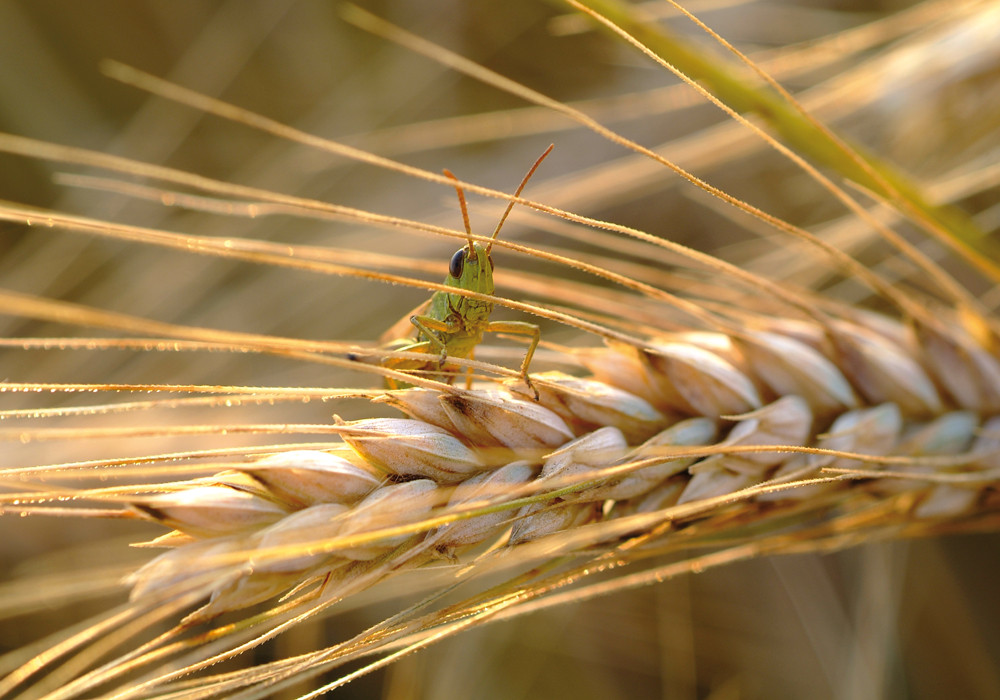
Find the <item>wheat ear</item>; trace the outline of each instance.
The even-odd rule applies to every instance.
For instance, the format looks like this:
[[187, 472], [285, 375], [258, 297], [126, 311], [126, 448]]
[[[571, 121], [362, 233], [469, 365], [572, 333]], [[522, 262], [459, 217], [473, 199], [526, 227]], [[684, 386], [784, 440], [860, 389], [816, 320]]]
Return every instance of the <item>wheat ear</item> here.
[[[508, 547], [553, 535], [550, 554], [598, 544], [610, 536], [597, 527], [592, 538], [561, 545], [557, 533], [589, 523], [607, 523], [643, 512], [642, 528], [715, 517], [722, 523], [739, 512], [739, 525], [781, 517], [783, 507], [813, 507], [828, 514], [857, 507], [874, 493], [892, 494], [895, 527], [926, 528], [976, 512], [988, 499], [997, 475], [997, 422], [990, 418], [1000, 396], [1000, 364], [955, 322], [950, 337], [928, 336], [918, 345], [917, 335], [884, 317], [863, 325], [842, 319], [825, 328], [797, 325], [795, 337], [779, 327], [748, 331], [737, 339], [719, 334], [693, 343], [682, 334], [639, 350], [616, 347], [577, 350], [593, 377], [579, 378], [552, 371], [533, 375], [542, 395], [536, 404], [513, 383], [502, 389], [391, 391], [378, 398], [409, 416], [341, 422], [341, 435], [352, 451], [345, 455], [305, 451], [282, 453], [136, 503], [140, 513], [194, 540], [158, 557], [132, 577], [134, 597], [188, 593], [187, 575], [219, 567], [230, 573], [200, 589], [214, 599], [194, 616], [198, 619], [259, 602], [305, 580], [340, 572], [339, 585], [351, 586], [344, 569], [354, 562], [377, 560], [387, 574], [398, 571], [392, 560], [414, 548], [449, 557], [488, 543], [510, 527], [503, 541]], [[221, 564], [211, 555], [219, 551], [239, 553]], [[609, 529], [616, 538], [635, 531], [618, 525]], [[955, 365], [958, 351], [967, 362]]]

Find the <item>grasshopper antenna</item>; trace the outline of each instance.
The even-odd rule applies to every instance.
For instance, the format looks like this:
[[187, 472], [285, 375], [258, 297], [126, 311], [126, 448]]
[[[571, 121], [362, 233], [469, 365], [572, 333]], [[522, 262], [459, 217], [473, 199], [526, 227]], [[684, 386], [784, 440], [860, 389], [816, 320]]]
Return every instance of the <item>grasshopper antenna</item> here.
[[458, 179], [450, 170], [443, 170], [444, 175], [456, 182], [455, 186], [456, 189], [464, 222], [465, 229], [467, 233], [470, 254], [473, 249], [472, 233], [467, 206], [463, 190], [458, 184]]
[[[554, 148], [554, 144], [550, 144], [546, 150], [541, 154], [525, 175], [513, 196], [519, 197], [525, 186], [542, 162]], [[491, 250], [493, 240], [495, 240], [512, 209], [515, 203], [514, 201], [509, 201], [508, 205], [497, 225], [491, 237], [491, 241], [486, 248], [486, 253], [489, 254]]]

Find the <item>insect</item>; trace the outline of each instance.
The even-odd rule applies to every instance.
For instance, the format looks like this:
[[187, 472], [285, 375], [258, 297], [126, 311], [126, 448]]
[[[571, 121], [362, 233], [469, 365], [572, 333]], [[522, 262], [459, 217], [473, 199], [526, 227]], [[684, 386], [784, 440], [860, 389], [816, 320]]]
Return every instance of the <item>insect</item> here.
[[[405, 318], [383, 335], [387, 347], [399, 351], [437, 354], [437, 359], [424, 362], [399, 358], [382, 360], [383, 367], [408, 370], [443, 369], [448, 357], [472, 358], [476, 347], [482, 340], [484, 333], [506, 333], [530, 336], [530, 343], [520, 368], [521, 378], [534, 393], [537, 401], [538, 395], [526, 372], [540, 340], [540, 328], [533, 323], [514, 321], [490, 321], [493, 302], [438, 290], [430, 299], [412, 311], [408, 321], [416, 330], [414, 337], [392, 340], [405, 330]], [[451, 287], [490, 295], [494, 294], [492, 243], [497, 237], [514, 204], [510, 201], [486, 246], [473, 240], [469, 217], [463, 190], [455, 184], [469, 242], [452, 255], [444, 284]], [[518, 197], [534, 172], [552, 149], [551, 144], [527, 172], [513, 196]], [[397, 388], [398, 382], [388, 379], [389, 388]], [[445, 170], [447, 176], [458, 182], [452, 173]]]

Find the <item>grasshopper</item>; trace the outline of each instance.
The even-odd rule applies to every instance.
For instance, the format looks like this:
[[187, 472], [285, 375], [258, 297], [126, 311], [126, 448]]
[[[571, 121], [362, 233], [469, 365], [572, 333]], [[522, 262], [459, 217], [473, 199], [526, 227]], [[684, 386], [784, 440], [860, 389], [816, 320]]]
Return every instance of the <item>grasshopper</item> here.
[[[411, 312], [407, 321], [417, 330], [411, 338], [394, 339], [408, 328], [405, 317], [382, 336], [385, 346], [397, 351], [435, 353], [438, 359], [425, 361], [398, 359], [385, 359], [382, 364], [393, 369], [414, 370], [442, 369], [448, 357], [473, 358], [476, 346], [482, 341], [484, 333], [506, 333], [530, 336], [531, 340], [520, 369], [521, 378], [538, 399], [538, 393], [531, 382], [527, 371], [540, 339], [540, 328], [533, 323], [514, 321], [489, 321], [494, 306], [492, 302], [443, 291], [439, 291]], [[494, 294], [492, 243], [497, 237], [514, 204], [510, 202], [485, 247], [473, 238], [463, 189], [455, 184], [469, 242], [453, 254], [450, 261], [448, 275], [443, 283], [449, 287], [490, 295]], [[518, 196], [543, 160], [552, 150], [551, 144], [527, 172], [513, 196]], [[397, 388], [398, 383], [388, 378], [389, 388]], [[457, 178], [446, 169], [444, 174], [457, 182]]]

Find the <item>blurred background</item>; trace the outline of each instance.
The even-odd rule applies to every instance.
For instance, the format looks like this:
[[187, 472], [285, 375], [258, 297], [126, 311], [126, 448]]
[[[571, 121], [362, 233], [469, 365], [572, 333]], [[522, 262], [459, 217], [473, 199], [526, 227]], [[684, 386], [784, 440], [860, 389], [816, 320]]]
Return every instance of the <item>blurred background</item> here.
[[[108, 57], [303, 130], [437, 172], [447, 167], [464, 179], [509, 192], [548, 142], [557, 145], [525, 195], [558, 207], [636, 227], [854, 303], [867, 304], [866, 291], [812, 254], [722, 208], [669, 173], [543, 109], [462, 76], [342, 21], [339, 2], [311, 0], [137, 1], [0, 0], [0, 131], [117, 155], [233, 182], [456, 228], [461, 224], [453, 191], [320, 152], [146, 94], [102, 75], [100, 62]], [[339, 697], [505, 698], [1000, 697], [1000, 613], [995, 594], [999, 538], [970, 536], [936, 541], [881, 543], [825, 556], [793, 556], [757, 561], [474, 630], [347, 686]], [[990, 3], [702, 0], [687, 7], [765, 66], [837, 129], [913, 174], [936, 200], [961, 206], [994, 233], [1000, 221], [1000, 15]], [[896, 268], [886, 250], [802, 174], [637, 53], [569, 16], [567, 7], [524, 0], [386, 0], [360, 4], [381, 17], [556, 99], [573, 103], [625, 135], [661, 152], [724, 190], [791, 222], [818, 230], [890, 277]], [[171, 323], [301, 338], [371, 342], [427, 295], [419, 290], [204, 257], [111, 240], [3, 223], [0, 227], [0, 287]], [[182, 210], [78, 185], [87, 168], [0, 153], [0, 199], [89, 217], [205, 236], [228, 236], [397, 254], [427, 264], [426, 279], [442, 279], [455, 243], [416, 232], [283, 216], [251, 218]], [[125, 547], [156, 532], [137, 523], [0, 518], [0, 575], [8, 592], [23, 592], [26, 580], [43, 581], [54, 590], [48, 605], [16, 608], [17, 596], [0, 596], [0, 650], [11, 651], [123, 598], [114, 576], [148, 556]], [[0, 376], [8, 381], [372, 387], [373, 378], [261, 354], [0, 350]], [[348, 418], [372, 415], [364, 401], [115, 414], [114, 423], [326, 422], [334, 411]], [[7, 444], [1, 466], [20, 466], [180, 449], [174, 441]], [[299, 629], [258, 653], [278, 656], [332, 643], [396, 610], [398, 599]], [[502, 236], [555, 250], [594, 251], [572, 231], [516, 209]], [[0, 315], [3, 337], [113, 334]], [[921, 244], [994, 307], [998, 297], [977, 274], [951, 263], [947, 249]], [[3, 409], [92, 402], [94, 397], [2, 394]], [[719, 52], [664, 2], [642, 7], [713, 54]], [[503, 205], [471, 196], [473, 229], [490, 232]], [[594, 342], [550, 325], [542, 335], [559, 343]], [[536, 269], [535, 261], [500, 253], [497, 268]], [[184, 450], [219, 444], [217, 437], [185, 439]]]

